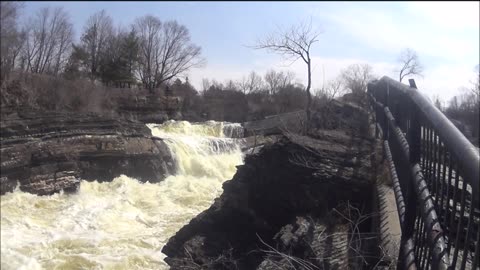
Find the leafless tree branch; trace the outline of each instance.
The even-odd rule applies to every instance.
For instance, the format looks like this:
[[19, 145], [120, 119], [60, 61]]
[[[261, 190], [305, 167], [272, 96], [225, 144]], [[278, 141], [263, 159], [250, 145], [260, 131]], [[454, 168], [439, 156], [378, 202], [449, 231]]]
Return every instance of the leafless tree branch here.
[[409, 75], [413, 75], [422, 76], [423, 71], [423, 67], [419, 60], [419, 58], [417, 54], [413, 49], [408, 48], [403, 50], [398, 60], [398, 61], [401, 65], [402, 66], [398, 72], [399, 72], [399, 81], [402, 82], [403, 78], [404, 78]]
[[269, 34], [263, 39], [258, 40], [255, 46], [251, 47], [255, 49], [264, 49], [279, 54], [285, 58], [293, 61], [292, 63], [301, 58], [307, 66], [308, 76], [308, 81], [306, 90], [307, 94], [307, 106], [306, 110], [307, 118], [307, 124], [310, 119], [311, 95], [310, 91], [311, 87], [311, 63], [310, 50], [312, 45], [318, 41], [319, 32], [314, 31], [312, 27], [311, 19], [308, 24], [302, 23], [293, 26], [287, 30], [281, 30], [274, 34]]
[[156, 17], [149, 15], [136, 19], [135, 26], [136, 32], [139, 33], [141, 57], [139, 73], [140, 77], [147, 88], [151, 89], [180, 75], [192, 68], [201, 66], [205, 64], [205, 60], [201, 56], [201, 48], [191, 43], [188, 29], [184, 26], [179, 24], [175, 21], [168, 21], [163, 23]]

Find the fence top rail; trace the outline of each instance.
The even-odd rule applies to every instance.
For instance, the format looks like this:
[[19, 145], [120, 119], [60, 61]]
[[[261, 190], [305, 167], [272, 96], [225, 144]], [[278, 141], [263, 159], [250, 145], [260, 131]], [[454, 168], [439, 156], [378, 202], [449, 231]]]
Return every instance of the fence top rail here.
[[416, 89], [401, 83], [386, 76], [379, 80], [375, 80], [369, 83], [368, 91], [371, 92], [375, 89], [374, 95], [379, 91], [387, 91], [387, 85], [390, 92], [395, 91], [408, 97], [411, 102], [422, 112], [428, 122], [435, 130], [449, 151], [456, 156], [460, 167], [465, 177], [471, 181], [474, 199], [476, 207], [480, 208], [479, 198], [480, 188], [479, 184], [480, 156], [478, 150], [456, 127], [451, 121], [422, 94]]

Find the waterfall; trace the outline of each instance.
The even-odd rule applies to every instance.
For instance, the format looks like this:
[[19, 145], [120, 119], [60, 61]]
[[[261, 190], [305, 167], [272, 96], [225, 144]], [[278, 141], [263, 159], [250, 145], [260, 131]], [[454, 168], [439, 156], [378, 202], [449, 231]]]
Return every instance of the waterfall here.
[[169, 121], [161, 125], [147, 124], [153, 135], [164, 139], [177, 162], [178, 172], [159, 183], [141, 183], [124, 175], [104, 183], [82, 181], [78, 192], [74, 194], [59, 193], [49, 196], [38, 196], [22, 192], [18, 189], [1, 197], [1, 269], [169, 269], [163, 261], [165, 255], [160, 252], [167, 240], [199, 213], [209, 207], [222, 191], [222, 182], [232, 178], [236, 170], [236, 166], [242, 163], [242, 155], [237, 140], [228, 137], [238, 136], [239, 125], [211, 121], [193, 124], [185, 121]]
[[223, 123], [223, 131], [226, 137], [233, 138], [243, 138], [244, 136], [244, 128], [241, 124], [237, 123]]

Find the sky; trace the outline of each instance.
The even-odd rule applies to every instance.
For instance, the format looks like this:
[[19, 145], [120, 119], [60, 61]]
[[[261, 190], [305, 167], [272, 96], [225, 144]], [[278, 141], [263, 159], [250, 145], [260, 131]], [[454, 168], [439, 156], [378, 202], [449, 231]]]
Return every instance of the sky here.
[[117, 26], [129, 26], [136, 18], [147, 14], [157, 16], [161, 21], [175, 20], [189, 28], [192, 42], [202, 47], [202, 55], [206, 60], [206, 66], [188, 71], [189, 81], [200, 91], [203, 77], [221, 82], [231, 79], [236, 80], [254, 71], [262, 75], [269, 69], [281, 71], [291, 70], [297, 75], [297, 81], [306, 85], [307, 71], [305, 63], [298, 61], [291, 65], [280, 56], [264, 50], [257, 50], [250, 48], [258, 39], [281, 28], [285, 28], [310, 20], [314, 29], [320, 32], [319, 41], [311, 48], [312, 62], [312, 89], [321, 88], [323, 84], [335, 78], [350, 64], [369, 63], [377, 77], [389, 76], [397, 80], [398, 58], [402, 50], [408, 47], [416, 51], [424, 68], [424, 77], [413, 77], [420, 91], [430, 98], [438, 95], [444, 102], [461, 93], [460, 87], [469, 87], [475, 75], [474, 68], [480, 62], [479, 50], [480, 31], [479, 22], [480, 2], [310, 2], [136, 2], [25, 2], [21, 18], [26, 18], [46, 6], [62, 6], [69, 14], [75, 30], [75, 39], [78, 40], [89, 16], [103, 9], [110, 15]]

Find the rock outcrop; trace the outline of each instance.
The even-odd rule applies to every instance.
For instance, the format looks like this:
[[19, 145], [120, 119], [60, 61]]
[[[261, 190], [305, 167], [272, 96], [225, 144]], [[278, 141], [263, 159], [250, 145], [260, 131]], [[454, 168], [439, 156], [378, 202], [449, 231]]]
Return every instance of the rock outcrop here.
[[137, 95], [131, 94], [120, 95], [115, 99], [117, 106], [116, 112], [123, 118], [136, 120], [143, 123], [162, 123], [170, 119], [178, 120], [183, 119], [180, 110], [181, 100], [177, 97], [164, 97], [166, 96], [148, 94], [144, 93]]
[[1, 194], [11, 191], [19, 184], [21, 190], [41, 195], [51, 194], [61, 190], [72, 191], [77, 189], [80, 179], [103, 181], [109, 181], [122, 174], [136, 178], [141, 181], [148, 181], [152, 182], [161, 181], [166, 175], [174, 172], [175, 165], [170, 152], [166, 145], [162, 140], [152, 137], [149, 129], [142, 123], [136, 121], [117, 119], [89, 114], [80, 114], [49, 112], [37, 112], [26, 109], [20, 109], [15, 112], [2, 112], [1, 131], [1, 172], [0, 176]]
[[375, 140], [368, 135], [368, 116], [362, 108], [351, 104], [339, 103], [333, 106], [332, 112], [340, 118], [345, 114], [351, 115], [352, 121], [362, 121], [358, 124], [339, 123], [338, 129], [333, 130], [319, 123], [313, 126], [313, 133], [308, 137], [288, 133], [276, 142], [268, 143], [258, 152], [246, 157], [244, 165], [240, 166], [232, 180], [225, 182], [223, 186], [224, 191], [211, 207], [193, 219], [170, 239], [162, 251], [167, 255], [166, 262], [174, 269], [281, 269], [356, 269], [370, 260], [376, 238], [372, 236], [373, 227], [370, 214], [374, 187], [374, 173], [376, 165], [374, 156]]

